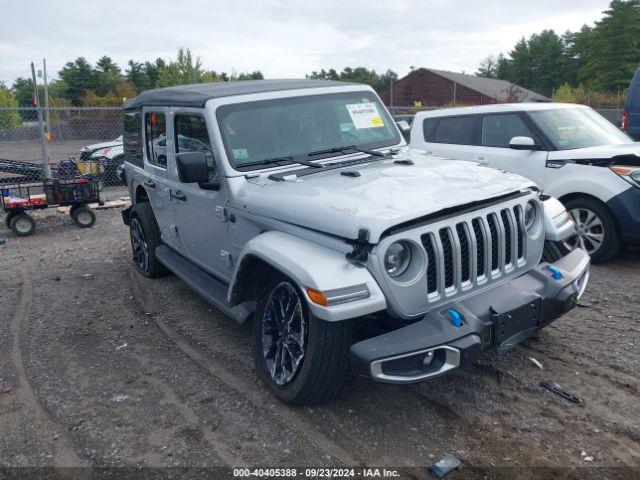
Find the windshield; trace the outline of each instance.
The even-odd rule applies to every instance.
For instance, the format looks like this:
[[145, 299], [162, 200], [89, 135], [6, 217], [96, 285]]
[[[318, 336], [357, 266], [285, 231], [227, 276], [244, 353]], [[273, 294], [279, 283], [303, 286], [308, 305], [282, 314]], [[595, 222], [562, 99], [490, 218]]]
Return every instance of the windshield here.
[[[307, 158], [309, 153], [327, 149], [335, 150], [324, 155], [313, 156], [313, 160], [335, 155], [336, 148], [349, 146], [369, 149], [395, 145], [401, 141], [392, 119], [373, 92], [364, 91], [286, 98], [226, 105], [217, 108], [217, 117], [228, 158], [234, 167], [241, 170], [262, 168], [271, 160], [284, 159], [284, 163], [292, 163], [296, 157]], [[265, 165], [255, 165], [263, 161]]]
[[629, 143], [634, 142], [610, 122], [590, 108], [562, 108], [564, 109], [530, 111], [529, 114], [538, 126], [558, 150], [565, 150], [614, 144]]

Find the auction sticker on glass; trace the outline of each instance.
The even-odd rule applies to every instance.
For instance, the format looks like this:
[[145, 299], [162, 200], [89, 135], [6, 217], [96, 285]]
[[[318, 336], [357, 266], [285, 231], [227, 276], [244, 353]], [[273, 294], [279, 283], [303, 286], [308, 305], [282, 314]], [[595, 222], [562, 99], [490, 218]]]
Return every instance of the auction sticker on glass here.
[[346, 107], [353, 122], [355, 128], [358, 129], [380, 127], [385, 126], [375, 104], [376, 103], [360, 103], [358, 104], [347, 104]]

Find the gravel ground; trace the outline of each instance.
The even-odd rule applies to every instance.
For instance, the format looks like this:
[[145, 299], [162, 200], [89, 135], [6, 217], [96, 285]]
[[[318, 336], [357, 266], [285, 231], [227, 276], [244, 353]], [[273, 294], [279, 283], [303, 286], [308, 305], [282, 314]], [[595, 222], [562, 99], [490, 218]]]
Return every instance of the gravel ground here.
[[[606, 265], [593, 267], [591, 282], [581, 306], [506, 355], [485, 354], [477, 363], [443, 378], [411, 386], [382, 385], [357, 378], [351, 379], [339, 401], [315, 408], [290, 408], [273, 399], [257, 381], [250, 356], [249, 329], [223, 317], [173, 276], [151, 281], [132, 270], [127, 233], [117, 210], [100, 210], [95, 228], [83, 230], [73, 226], [69, 218], [52, 210], [37, 212], [38, 228], [35, 236], [17, 239], [1, 225], [0, 234], [8, 239], [0, 249], [0, 457], [0, 476], [54, 475], [90, 475], [103, 467], [154, 468], [137, 472], [182, 476], [194, 472], [167, 468], [198, 467], [211, 479], [216, 467], [377, 466], [399, 468], [403, 478], [431, 478], [425, 467], [450, 453], [463, 462], [448, 478], [640, 478], [640, 255], [626, 254]], [[570, 403], [537, 385], [546, 378], [555, 381], [584, 400], [583, 406]], [[537, 359], [545, 368], [541, 371], [529, 358]], [[68, 471], [57, 467], [86, 467]], [[12, 467], [42, 467], [36, 470]]]

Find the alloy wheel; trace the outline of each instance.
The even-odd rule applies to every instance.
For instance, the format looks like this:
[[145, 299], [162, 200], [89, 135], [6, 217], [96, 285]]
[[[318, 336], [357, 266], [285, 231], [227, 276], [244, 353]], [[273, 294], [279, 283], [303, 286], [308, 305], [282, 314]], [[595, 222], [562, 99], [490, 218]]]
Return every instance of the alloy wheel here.
[[263, 355], [266, 368], [274, 382], [279, 385], [284, 385], [290, 382], [300, 369], [305, 353], [307, 338], [307, 320], [304, 313], [301, 299], [295, 287], [288, 282], [281, 282], [271, 291], [264, 309], [262, 321], [262, 339]]
[[137, 265], [142, 271], [147, 272], [148, 270], [149, 260], [148, 247], [141, 224], [137, 218], [132, 218], [131, 223], [130, 232], [132, 248], [134, 259]]
[[570, 239], [564, 242], [565, 247], [571, 250], [578, 247], [582, 248], [590, 255], [597, 251], [603, 244], [605, 235], [603, 222], [597, 214], [586, 208], [576, 208], [569, 211], [573, 219], [576, 226], [576, 235]]

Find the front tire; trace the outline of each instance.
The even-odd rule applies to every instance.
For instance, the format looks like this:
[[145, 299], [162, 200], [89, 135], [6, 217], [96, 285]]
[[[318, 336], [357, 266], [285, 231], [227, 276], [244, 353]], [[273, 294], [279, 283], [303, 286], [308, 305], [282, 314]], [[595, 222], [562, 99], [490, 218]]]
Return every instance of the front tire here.
[[144, 275], [150, 278], [156, 278], [165, 275], [167, 272], [166, 268], [158, 261], [155, 255], [155, 249], [162, 244], [160, 232], [155, 219], [152, 208], [148, 202], [142, 202], [134, 205], [131, 211], [130, 221], [129, 225], [130, 229], [130, 235], [134, 264], [137, 270]]
[[620, 249], [620, 239], [615, 219], [606, 206], [596, 200], [588, 198], [578, 198], [568, 201], [565, 205], [567, 210], [571, 215], [576, 225], [577, 235], [564, 243], [565, 247], [570, 250], [580, 247], [590, 255], [593, 262], [604, 262], [616, 255]]
[[291, 281], [282, 275], [275, 275], [267, 284], [264, 295], [258, 303], [253, 322], [253, 336], [254, 358], [257, 373], [273, 395], [283, 402], [292, 405], [310, 405], [328, 402], [337, 397], [346, 383], [348, 368], [347, 354], [351, 345], [352, 325], [349, 321], [328, 322], [317, 318], [308, 310], [305, 297]]
[[10, 229], [15, 235], [20, 237], [24, 237], [32, 235], [35, 231], [36, 227], [36, 223], [33, 217], [24, 212], [13, 215], [10, 221]]

